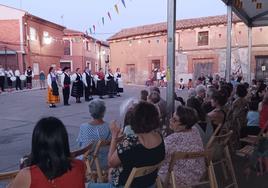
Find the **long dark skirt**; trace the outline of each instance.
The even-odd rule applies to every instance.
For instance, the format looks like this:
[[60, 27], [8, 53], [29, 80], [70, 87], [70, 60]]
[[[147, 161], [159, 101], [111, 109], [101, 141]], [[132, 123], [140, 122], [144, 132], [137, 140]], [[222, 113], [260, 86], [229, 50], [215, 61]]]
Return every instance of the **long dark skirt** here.
[[76, 98], [79, 97], [83, 97], [83, 85], [82, 81], [77, 81], [79, 82], [74, 82], [72, 87], [71, 96]]
[[26, 79], [26, 83], [31, 84], [32, 82], [32, 77], [27, 76]]
[[9, 87], [12, 87], [12, 82], [10, 77], [7, 77], [7, 82]]
[[113, 80], [109, 80], [111, 81], [107, 81], [107, 86], [106, 84], [107, 90], [107, 94], [110, 95], [115, 95], [117, 93], [117, 89], [116, 82]]
[[99, 80], [101, 81], [97, 81], [97, 94], [100, 96], [102, 96], [106, 94], [106, 92], [105, 81], [103, 80]]

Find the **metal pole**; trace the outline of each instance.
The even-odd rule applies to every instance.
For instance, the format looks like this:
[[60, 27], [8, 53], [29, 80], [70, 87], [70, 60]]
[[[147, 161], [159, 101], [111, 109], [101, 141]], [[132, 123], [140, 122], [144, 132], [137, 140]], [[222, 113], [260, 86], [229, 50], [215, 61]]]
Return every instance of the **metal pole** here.
[[232, 9], [231, 5], [227, 5], [227, 41], [226, 58], [226, 81], [228, 82], [230, 81], [231, 71], [231, 63], [232, 47]]
[[175, 40], [176, 20], [176, 0], [168, 0], [167, 23], [168, 21], [167, 35], [168, 33], [167, 54], [167, 77], [168, 81], [166, 97], [167, 98], [168, 116], [169, 119], [174, 111], [174, 98], [175, 78]]
[[251, 83], [251, 64], [252, 48], [252, 27], [248, 27], [248, 83]]

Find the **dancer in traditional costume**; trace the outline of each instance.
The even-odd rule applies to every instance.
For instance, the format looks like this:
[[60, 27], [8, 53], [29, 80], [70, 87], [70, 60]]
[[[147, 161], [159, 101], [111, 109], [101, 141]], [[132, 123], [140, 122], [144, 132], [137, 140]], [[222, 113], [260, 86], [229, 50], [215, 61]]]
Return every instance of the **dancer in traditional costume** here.
[[2, 65], [0, 63], [0, 87], [1, 89], [0, 94], [2, 90], [3, 93], [5, 91], [4, 87], [5, 79], [5, 71]]
[[34, 76], [33, 72], [31, 67], [29, 66], [27, 70], [25, 71], [26, 81], [26, 88], [28, 89], [32, 89], [32, 79]]
[[116, 89], [116, 85], [115, 78], [113, 74], [111, 69], [109, 69], [107, 74], [105, 76], [106, 85], [107, 93], [111, 99], [112, 98], [113, 98], [116, 93], [117, 93]]
[[68, 67], [64, 67], [62, 70], [63, 74], [61, 76], [61, 83], [64, 102], [64, 106], [68, 106], [70, 105], [68, 101], [69, 101], [70, 91], [70, 87], [71, 83], [70, 74], [69, 75], [70, 68]]
[[91, 72], [87, 66], [83, 74], [82, 73], [82, 78], [85, 88], [84, 86], [85, 90], [85, 101], [89, 101], [93, 100], [92, 94], [93, 90], [93, 89], [95, 86], [95, 84], [93, 78], [91, 74]]
[[99, 98], [103, 99], [103, 95], [104, 96], [106, 92], [105, 83], [105, 75], [102, 68], [100, 68], [98, 73], [96, 74], [95, 79], [97, 83], [97, 92], [99, 96]]
[[12, 90], [12, 86], [13, 82], [14, 81], [17, 79], [14, 80], [14, 76], [13, 71], [9, 68], [8, 67], [6, 73], [7, 77], [8, 91], [9, 92], [13, 91]]
[[22, 89], [20, 77], [21, 75], [19, 70], [17, 68], [17, 71], [16, 69], [14, 73], [16, 78], [16, 82], [15, 86], [16, 90], [20, 89], [21, 91]]
[[56, 104], [60, 102], [59, 91], [58, 86], [57, 79], [56, 75], [55, 70], [52, 66], [51, 68], [50, 66], [49, 71], [47, 78], [48, 90], [47, 102], [49, 103], [49, 107], [51, 108], [55, 108], [56, 107], [55, 103]]
[[116, 83], [117, 96], [121, 96], [120, 93], [123, 93], [123, 84], [122, 75], [120, 71], [120, 68], [117, 68], [116, 70], [116, 74], [115, 72], [114, 76]]
[[81, 102], [80, 98], [83, 97], [83, 87], [82, 76], [80, 72], [80, 68], [78, 68], [77, 67], [76, 72], [73, 76], [72, 74], [74, 82], [73, 83], [71, 95], [72, 96], [76, 98], [76, 103], [81, 103]]

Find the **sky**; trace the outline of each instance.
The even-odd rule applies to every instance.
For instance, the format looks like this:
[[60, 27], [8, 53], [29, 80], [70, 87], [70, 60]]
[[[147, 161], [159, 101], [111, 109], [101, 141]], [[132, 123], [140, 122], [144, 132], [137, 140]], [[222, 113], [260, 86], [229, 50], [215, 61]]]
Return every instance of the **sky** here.
[[[59, 24], [71, 29], [82, 31], [84, 32], [90, 28], [93, 32], [93, 25], [95, 25], [96, 31], [93, 37], [104, 40], [123, 29], [143, 25], [164, 22], [167, 20], [167, 0], [124, 0], [127, 8], [125, 8], [120, 0], [47, 0], [0, 0], [0, 4], [22, 9], [34, 15]], [[221, 0], [177, 0], [177, 19], [192, 18], [226, 14], [226, 8]], [[114, 5], [118, 3], [119, 14], [116, 13]], [[109, 12], [113, 20], [110, 21], [107, 13]], [[102, 23], [102, 17], [104, 17], [104, 26]]]

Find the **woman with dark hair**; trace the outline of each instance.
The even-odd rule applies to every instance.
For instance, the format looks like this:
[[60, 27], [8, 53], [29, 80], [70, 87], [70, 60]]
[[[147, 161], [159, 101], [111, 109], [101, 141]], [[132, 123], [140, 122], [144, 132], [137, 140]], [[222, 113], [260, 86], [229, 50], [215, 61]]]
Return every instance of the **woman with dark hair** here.
[[42, 119], [38, 121], [34, 129], [32, 137], [32, 148], [30, 160], [31, 160], [31, 166], [23, 169], [20, 171], [12, 183], [8, 188], [42, 188], [56, 187], [73, 188], [85, 188], [85, 167], [82, 161], [76, 160], [72, 160], [70, 153], [68, 137], [66, 129], [62, 122], [58, 119], [53, 117], [48, 117]]
[[58, 87], [57, 79], [55, 71], [56, 70], [52, 67], [49, 68], [49, 73], [47, 77], [48, 90], [47, 101], [49, 105], [50, 108], [55, 108], [56, 106], [55, 104], [60, 102], [59, 92]]
[[205, 146], [209, 140], [213, 133], [213, 128], [210, 121], [207, 120], [206, 114], [202, 107], [202, 106], [199, 100], [195, 98], [189, 98], [191, 99], [187, 100], [187, 106], [192, 108], [196, 110], [198, 117], [198, 121], [195, 125], [196, 128], [198, 129], [203, 142], [204, 147]]
[[76, 73], [72, 76], [74, 81], [73, 83], [71, 95], [72, 96], [76, 98], [76, 103], [81, 103], [81, 102], [80, 98], [83, 97], [83, 87], [82, 76], [80, 72], [80, 68], [77, 68], [76, 71]]
[[[178, 107], [172, 118], [170, 120], [170, 126], [174, 133], [165, 138], [164, 142], [165, 142], [166, 155], [162, 166], [160, 169], [158, 174], [162, 180], [165, 180], [165, 177], [168, 173], [169, 164], [171, 160], [171, 157], [174, 152], [200, 152], [204, 150], [202, 140], [200, 136], [199, 132], [196, 127], [194, 127], [197, 121], [197, 112], [190, 108], [182, 106], [178, 106]], [[199, 182], [203, 175], [205, 171], [205, 161], [201, 157], [196, 159], [184, 160], [177, 161], [173, 169], [175, 174], [176, 184], [183, 187], [193, 183]]]
[[220, 90], [218, 91], [214, 91], [211, 96], [211, 103], [212, 105], [215, 109], [209, 113], [207, 115], [212, 124], [214, 131], [218, 125], [226, 123], [225, 122], [226, 118], [226, 114], [223, 108], [227, 101], [227, 95], [228, 95], [226, 91], [224, 90]]
[[[112, 179], [112, 184], [116, 187], [120, 186], [124, 186], [131, 171], [135, 167], [140, 167], [154, 165], [159, 164], [163, 160], [165, 155], [165, 151], [164, 142], [160, 134], [156, 132], [160, 125], [159, 117], [158, 116], [158, 112], [154, 105], [146, 102], [141, 102], [134, 108], [133, 118], [131, 122], [131, 127], [135, 134], [131, 134], [126, 136], [123, 140], [117, 143], [117, 139], [120, 133], [120, 129], [115, 122], [112, 123], [110, 128], [112, 133], [112, 139], [109, 152], [108, 159], [109, 166], [113, 168], [111, 175]], [[157, 170], [148, 175], [135, 179], [131, 187], [149, 187], [154, 186], [157, 175]]]

